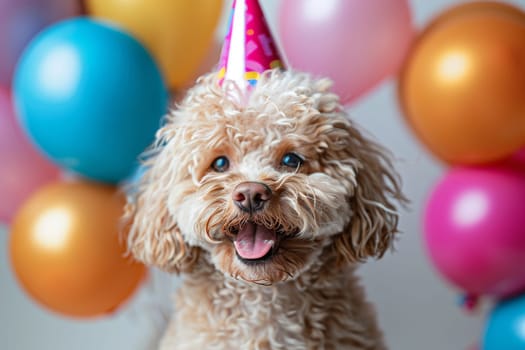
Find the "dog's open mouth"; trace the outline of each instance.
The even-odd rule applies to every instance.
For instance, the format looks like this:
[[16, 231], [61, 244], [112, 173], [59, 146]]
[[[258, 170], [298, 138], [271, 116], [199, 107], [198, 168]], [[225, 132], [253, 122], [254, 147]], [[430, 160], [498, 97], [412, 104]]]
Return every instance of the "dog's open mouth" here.
[[276, 230], [270, 229], [262, 225], [249, 221], [238, 231], [238, 232], [233, 241], [236, 252], [240, 259], [245, 262], [260, 262], [265, 260], [270, 257], [277, 247], [278, 234]]

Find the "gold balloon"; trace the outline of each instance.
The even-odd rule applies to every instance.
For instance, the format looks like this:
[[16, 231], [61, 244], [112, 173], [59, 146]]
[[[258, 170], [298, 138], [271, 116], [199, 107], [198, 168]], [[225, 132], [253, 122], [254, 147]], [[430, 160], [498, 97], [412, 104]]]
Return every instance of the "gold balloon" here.
[[141, 0], [86, 0], [87, 12], [93, 16], [113, 21], [136, 36], [151, 52], [159, 64], [170, 87], [178, 89], [196, 76], [196, 72], [211, 44], [216, 26], [222, 12], [223, 4], [222, 0], [157, 0], [153, 1]]
[[[195, 76], [197, 77], [206, 73], [209, 73], [212, 69], [212, 68], [216, 66], [219, 61], [222, 48], [222, 42], [218, 40], [213, 40], [208, 49], [203, 59], [200, 63], [195, 72]], [[194, 84], [193, 81], [189, 81], [184, 85], [183, 89], [191, 88]]]
[[436, 156], [447, 162], [457, 164], [480, 164], [494, 161], [504, 158], [525, 145], [525, 13], [509, 5], [483, 2], [464, 5], [446, 12], [431, 23], [416, 42], [401, 72], [399, 84], [399, 97], [407, 119], [417, 134]]
[[145, 267], [125, 257], [125, 247], [119, 235], [119, 219], [123, 211], [124, 199], [113, 187], [85, 182], [76, 183], [58, 183], [49, 185], [40, 190], [25, 203], [14, 219], [9, 244], [11, 262], [18, 280], [30, 296], [53, 311], [70, 316], [83, 317], [102, 315], [113, 311], [133, 293], [145, 276]]

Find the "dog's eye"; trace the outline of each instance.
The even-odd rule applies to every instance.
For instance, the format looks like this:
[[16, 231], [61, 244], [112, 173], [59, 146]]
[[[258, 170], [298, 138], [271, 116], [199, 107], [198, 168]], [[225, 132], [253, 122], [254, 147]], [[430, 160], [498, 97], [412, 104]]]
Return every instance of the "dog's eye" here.
[[220, 172], [224, 172], [228, 170], [230, 164], [228, 158], [224, 156], [220, 156], [214, 160], [211, 166], [215, 171]]
[[303, 163], [304, 161], [302, 157], [294, 153], [286, 153], [283, 157], [281, 161], [281, 165], [292, 168], [296, 169], [300, 167]]

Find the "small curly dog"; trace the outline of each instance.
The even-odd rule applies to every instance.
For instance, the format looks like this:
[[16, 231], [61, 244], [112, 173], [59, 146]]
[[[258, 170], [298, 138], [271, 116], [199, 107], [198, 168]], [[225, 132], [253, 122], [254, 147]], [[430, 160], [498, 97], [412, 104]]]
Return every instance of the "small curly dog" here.
[[392, 244], [398, 225], [397, 204], [404, 202], [397, 175], [383, 148], [361, 134], [348, 119], [335, 94], [328, 92], [332, 82], [299, 72], [272, 70], [262, 74], [256, 86], [241, 102], [229, 97], [236, 84], [218, 86], [216, 73], [201, 77], [159, 131], [150, 157], [145, 160], [146, 172], [138, 185], [136, 197], [128, 202], [125, 218], [130, 226], [128, 245], [133, 256], [144, 263], [172, 272], [183, 273], [184, 280], [175, 297], [175, 312], [160, 345], [160, 349], [371, 349], [386, 349], [373, 306], [366, 301], [364, 291], [355, 273], [356, 267], [368, 257], [381, 257]]

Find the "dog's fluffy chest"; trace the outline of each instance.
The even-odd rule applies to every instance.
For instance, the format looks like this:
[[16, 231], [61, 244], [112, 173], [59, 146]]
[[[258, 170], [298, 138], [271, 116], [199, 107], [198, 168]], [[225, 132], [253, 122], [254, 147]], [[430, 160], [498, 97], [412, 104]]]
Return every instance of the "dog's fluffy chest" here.
[[183, 349], [341, 349], [384, 349], [373, 315], [365, 312], [362, 288], [358, 286], [352, 274], [346, 281], [323, 282], [309, 288], [301, 286], [300, 282], [282, 284], [268, 287], [247, 284], [214, 275], [200, 281], [194, 276], [186, 280], [176, 296], [176, 312], [161, 347], [162, 350]]

